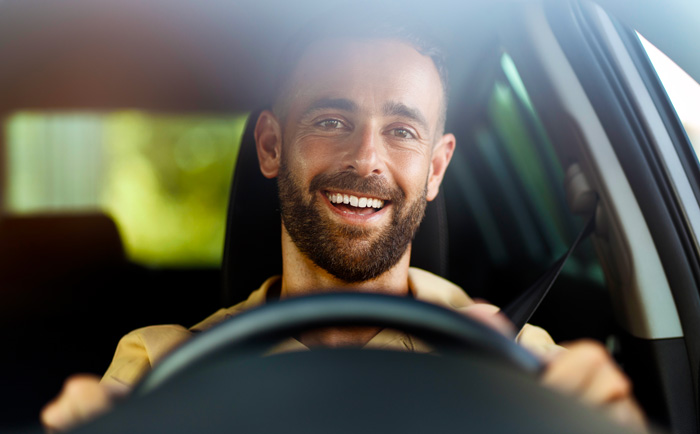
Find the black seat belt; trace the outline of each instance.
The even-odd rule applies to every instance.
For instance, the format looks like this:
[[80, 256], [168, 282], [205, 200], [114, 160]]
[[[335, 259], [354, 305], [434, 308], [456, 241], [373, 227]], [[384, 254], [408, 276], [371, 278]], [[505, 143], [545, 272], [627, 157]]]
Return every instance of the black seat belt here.
[[571, 254], [580, 243], [584, 239], [593, 232], [595, 225], [595, 211], [587, 223], [584, 227], [568, 250], [526, 290], [500, 311], [507, 316], [516, 327], [519, 332], [529, 320], [549, 291], [560, 273]]

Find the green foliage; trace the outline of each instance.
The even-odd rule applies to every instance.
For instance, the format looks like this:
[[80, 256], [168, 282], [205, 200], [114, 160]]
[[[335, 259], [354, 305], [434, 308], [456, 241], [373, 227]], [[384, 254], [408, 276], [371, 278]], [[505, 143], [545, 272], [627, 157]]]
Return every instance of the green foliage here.
[[126, 112], [109, 115], [106, 121], [105, 142], [110, 169], [103, 192], [102, 203], [119, 224], [129, 256], [135, 261], [152, 265], [179, 265], [196, 266], [221, 264], [228, 194], [232, 175], [246, 116], [226, 117], [144, 115], [140, 113]]
[[101, 210], [111, 215], [118, 225], [127, 254], [132, 261], [152, 266], [219, 266], [222, 256], [226, 214], [231, 177], [247, 115], [216, 116], [206, 115], [163, 115], [132, 111], [108, 113], [74, 113], [18, 112], [8, 118], [6, 132], [8, 175], [5, 205], [14, 214], [55, 213], [81, 213]]

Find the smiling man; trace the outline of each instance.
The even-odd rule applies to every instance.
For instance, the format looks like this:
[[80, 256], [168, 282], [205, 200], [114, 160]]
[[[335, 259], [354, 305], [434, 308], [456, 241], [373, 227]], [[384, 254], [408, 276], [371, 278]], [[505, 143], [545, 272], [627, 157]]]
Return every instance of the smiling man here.
[[[457, 142], [453, 135], [444, 133], [447, 82], [443, 62], [435, 47], [403, 28], [385, 29], [369, 26], [342, 30], [325, 25], [323, 37], [302, 38], [292, 50], [277, 91], [273, 109], [261, 112], [254, 130], [260, 169], [265, 177], [278, 179], [282, 224], [283, 274], [269, 279], [244, 302], [218, 312], [190, 329], [179, 326], [155, 326], [134, 331], [121, 340], [112, 364], [102, 380], [87, 375], [70, 378], [60, 396], [43, 410], [42, 421], [49, 427], [63, 430], [108, 408], [115, 396], [125, 394], [164, 354], [188, 338], [237, 313], [276, 298], [289, 298], [338, 289], [408, 296], [454, 309], [482, 320], [507, 333], [512, 331], [494, 306], [474, 303], [461, 288], [425, 271], [410, 268], [411, 240], [424, 214], [426, 203], [435, 198]], [[528, 326], [517, 336], [520, 343], [542, 357], [548, 363], [542, 382], [608, 410], [617, 420], [643, 425], [643, 418], [631, 394], [629, 382], [600, 345], [583, 341], [563, 350], [540, 328]], [[429, 351], [421, 342], [399, 331], [362, 327], [337, 327], [311, 331], [282, 343], [275, 351], [304, 350], [318, 345], [376, 347], [415, 351]]]
[[[351, 40], [329, 39], [311, 44], [299, 60], [288, 81], [282, 85], [274, 112], [265, 111], [259, 117], [255, 134], [261, 170], [266, 177], [278, 179], [283, 228], [282, 232], [283, 272], [281, 283], [281, 297], [298, 296], [325, 289], [344, 288], [356, 291], [382, 292], [404, 296], [409, 294], [410, 242], [424, 214], [426, 201], [434, 199], [455, 145], [454, 135], [442, 135], [444, 106], [443, 84], [433, 61], [406, 43], [390, 39]], [[379, 330], [353, 330], [347, 333], [340, 328], [316, 336], [324, 343], [342, 342], [363, 345]]]
[[306, 269], [311, 271], [283, 278], [283, 292], [296, 291], [295, 287], [342, 286], [386, 288], [405, 295], [411, 239], [423, 216], [426, 201], [435, 197], [455, 145], [453, 135], [442, 135], [440, 120], [442, 97], [441, 81], [431, 60], [406, 44], [391, 40], [369, 41], [327, 41], [314, 44], [301, 59], [291, 80], [294, 85], [293, 101], [287, 112], [277, 116], [269, 112], [262, 112], [256, 130], [256, 140], [262, 173], [268, 177], [278, 177], [283, 229], [282, 241], [284, 269], [292, 271]]

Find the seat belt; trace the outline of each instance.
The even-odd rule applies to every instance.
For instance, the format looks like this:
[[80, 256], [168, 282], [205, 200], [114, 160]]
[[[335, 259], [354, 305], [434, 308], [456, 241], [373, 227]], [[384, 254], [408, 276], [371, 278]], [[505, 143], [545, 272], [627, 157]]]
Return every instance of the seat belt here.
[[518, 333], [529, 320], [550, 290], [553, 284], [558, 277], [567, 260], [582, 240], [592, 233], [595, 227], [595, 211], [568, 250], [526, 290], [512, 301], [504, 308], [501, 311], [514, 325]]

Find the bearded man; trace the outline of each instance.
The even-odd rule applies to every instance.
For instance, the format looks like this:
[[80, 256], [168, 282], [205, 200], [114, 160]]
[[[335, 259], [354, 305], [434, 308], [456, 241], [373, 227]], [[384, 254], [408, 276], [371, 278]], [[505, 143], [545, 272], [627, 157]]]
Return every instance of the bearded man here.
[[[427, 272], [410, 268], [411, 240], [423, 216], [426, 203], [435, 198], [456, 145], [455, 136], [444, 133], [447, 85], [444, 63], [436, 48], [404, 28], [392, 29], [366, 25], [359, 28], [324, 28], [323, 36], [301, 37], [289, 54], [272, 109], [262, 112], [256, 122], [255, 139], [260, 168], [265, 177], [278, 179], [282, 226], [283, 275], [270, 278], [243, 303], [221, 310], [190, 329], [179, 326], [154, 326], [134, 331], [121, 340], [111, 365], [101, 380], [91, 376], [77, 376], [68, 380], [62, 394], [41, 413], [44, 424], [55, 429], [65, 429], [108, 408], [116, 395], [123, 395], [166, 353], [193, 335], [238, 313], [277, 298], [286, 298], [338, 290], [381, 293], [433, 302], [478, 318], [507, 333], [512, 333], [510, 326], [494, 306], [474, 303], [460, 287]], [[643, 417], [633, 397], [628, 381], [600, 345], [589, 342], [577, 342], [564, 351], [541, 329], [528, 325], [518, 336], [518, 341], [548, 362], [542, 382], [608, 410], [617, 419], [642, 426]], [[311, 331], [281, 343], [274, 351], [302, 350], [321, 345], [389, 348], [412, 351], [427, 351], [421, 342], [402, 332], [369, 327], [337, 327]]]

